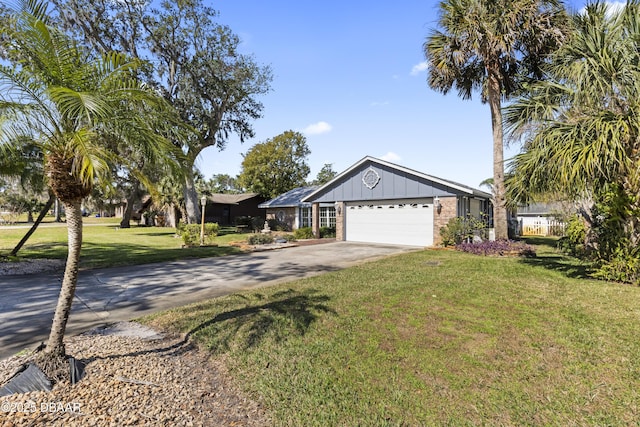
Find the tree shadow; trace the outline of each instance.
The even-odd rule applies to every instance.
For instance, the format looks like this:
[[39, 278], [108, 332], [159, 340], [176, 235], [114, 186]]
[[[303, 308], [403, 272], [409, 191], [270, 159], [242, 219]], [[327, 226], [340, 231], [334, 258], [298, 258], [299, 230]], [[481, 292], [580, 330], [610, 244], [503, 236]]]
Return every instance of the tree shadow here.
[[179, 247], [158, 249], [152, 246], [128, 243], [107, 246], [90, 242], [83, 242], [80, 265], [81, 269], [87, 269], [104, 268], [114, 266], [140, 265], [161, 262], [169, 262], [195, 258], [217, 257], [242, 253], [241, 249], [230, 246], [209, 246], [186, 248]]
[[557, 245], [558, 239], [553, 237], [533, 236], [524, 236], [519, 239], [523, 241], [527, 244], [537, 246], [541, 246], [546, 247], [553, 250], [557, 249]]
[[519, 261], [525, 264], [533, 266], [561, 272], [566, 276], [570, 278], [585, 279], [590, 279], [593, 268], [588, 264], [577, 259], [566, 256], [558, 255], [540, 255], [536, 257], [523, 258]]
[[211, 354], [222, 354], [234, 346], [246, 351], [256, 348], [266, 339], [270, 339], [279, 344], [293, 336], [304, 336], [312, 325], [322, 313], [336, 314], [335, 310], [329, 307], [330, 297], [319, 293], [317, 290], [311, 289], [301, 291], [286, 289], [267, 297], [259, 293], [247, 295], [234, 295], [244, 307], [225, 311], [203, 321], [187, 332], [181, 340], [169, 346], [123, 354], [109, 355], [102, 357], [98, 356], [80, 360], [85, 366], [96, 360], [107, 360], [159, 353], [170, 356], [181, 355], [195, 348], [198, 341], [207, 348]]
[[572, 256], [566, 255], [560, 252], [557, 246], [558, 238], [541, 236], [527, 236], [520, 239], [528, 244], [539, 248], [535, 257], [526, 258], [520, 259], [524, 264], [541, 267], [547, 269], [557, 271], [562, 273], [567, 277], [581, 279], [589, 279], [594, 270], [590, 264]]

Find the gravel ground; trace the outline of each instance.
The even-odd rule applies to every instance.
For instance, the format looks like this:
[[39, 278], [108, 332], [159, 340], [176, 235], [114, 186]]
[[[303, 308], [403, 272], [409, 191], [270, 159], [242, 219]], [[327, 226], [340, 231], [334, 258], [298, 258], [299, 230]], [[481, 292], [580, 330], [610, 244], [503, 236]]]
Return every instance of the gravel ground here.
[[[239, 391], [226, 370], [223, 360], [211, 358], [178, 337], [162, 337], [154, 331], [136, 323], [126, 322], [71, 338], [66, 341], [67, 353], [86, 363], [85, 377], [75, 385], [64, 383], [56, 384], [51, 392], [34, 392], [0, 397], [0, 426], [170, 426], [262, 426], [272, 424], [261, 406]], [[0, 361], [0, 384], [4, 384], [29, 355], [14, 357]]]

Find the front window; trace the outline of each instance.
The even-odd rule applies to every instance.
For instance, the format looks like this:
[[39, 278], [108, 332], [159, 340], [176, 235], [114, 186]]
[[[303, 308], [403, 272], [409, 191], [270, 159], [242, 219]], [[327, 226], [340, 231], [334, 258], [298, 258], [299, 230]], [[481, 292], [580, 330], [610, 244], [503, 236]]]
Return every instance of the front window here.
[[319, 226], [321, 227], [336, 228], [336, 212], [335, 207], [320, 207], [319, 212]]
[[309, 227], [313, 226], [312, 225], [312, 209], [309, 207], [303, 207], [301, 208], [300, 209], [300, 228]]

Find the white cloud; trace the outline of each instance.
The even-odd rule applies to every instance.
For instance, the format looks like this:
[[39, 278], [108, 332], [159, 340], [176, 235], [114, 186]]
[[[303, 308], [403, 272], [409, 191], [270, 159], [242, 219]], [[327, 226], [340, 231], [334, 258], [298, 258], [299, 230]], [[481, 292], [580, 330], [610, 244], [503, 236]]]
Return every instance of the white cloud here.
[[373, 101], [375, 102], [371, 102], [370, 105], [372, 107], [376, 107], [389, 105], [389, 102], [387, 101]]
[[391, 162], [399, 162], [401, 159], [401, 157], [397, 154], [393, 152], [389, 151], [391, 152], [388, 152], [384, 155], [379, 158], [382, 160], [383, 160]]
[[424, 61], [420, 63], [413, 66], [411, 72], [409, 73], [413, 76], [415, 76], [427, 70], [429, 66], [428, 61]]
[[[609, 2], [605, 2], [605, 3], [607, 7], [607, 14], [609, 17], [613, 15], [614, 14], [621, 12], [625, 7], [626, 6], [626, 2], [622, 1], [607, 1]], [[581, 14], [585, 14], [586, 12], [586, 7], [584, 7], [578, 12]]]
[[309, 125], [303, 129], [303, 133], [307, 134], [308, 135], [315, 135], [327, 133], [331, 131], [332, 130], [332, 126], [328, 123], [323, 121], [321, 121], [314, 124]]

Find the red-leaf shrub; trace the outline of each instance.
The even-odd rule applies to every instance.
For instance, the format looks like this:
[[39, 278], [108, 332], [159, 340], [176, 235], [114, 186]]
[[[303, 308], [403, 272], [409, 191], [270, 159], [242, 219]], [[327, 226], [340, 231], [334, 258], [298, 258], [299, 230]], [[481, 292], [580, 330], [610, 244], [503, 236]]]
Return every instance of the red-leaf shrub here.
[[532, 257], [536, 256], [535, 249], [531, 246], [521, 242], [510, 240], [502, 240], [490, 241], [486, 240], [481, 242], [463, 243], [456, 245], [457, 250], [478, 255], [491, 256], [521, 256]]

